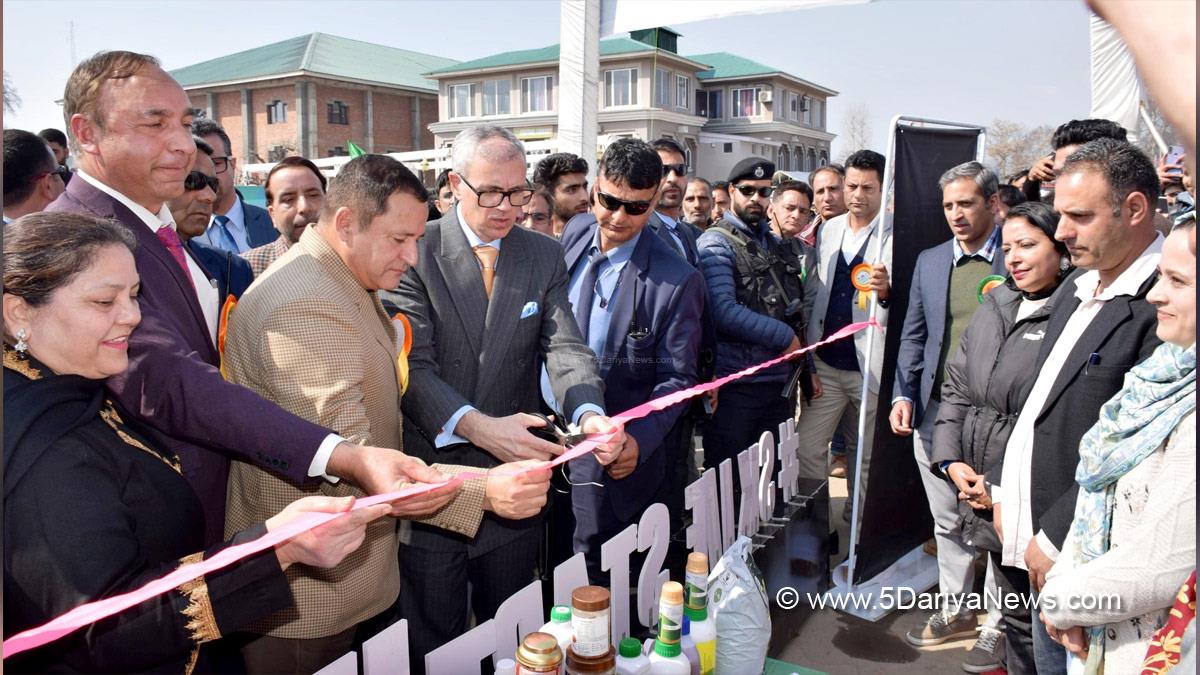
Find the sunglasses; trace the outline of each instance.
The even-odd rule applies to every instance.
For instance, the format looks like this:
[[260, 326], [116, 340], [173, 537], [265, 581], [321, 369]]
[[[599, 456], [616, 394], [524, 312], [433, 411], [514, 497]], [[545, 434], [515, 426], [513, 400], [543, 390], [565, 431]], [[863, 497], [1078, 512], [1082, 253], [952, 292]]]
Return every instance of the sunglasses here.
[[70, 169], [60, 165], [40, 175], [58, 175], [64, 182], [70, 179]]
[[683, 177], [687, 175], [687, 163], [680, 163], [678, 164], [663, 164], [663, 176], [665, 177], [673, 172], [678, 176]]
[[646, 213], [651, 207], [654, 202], [648, 201], [628, 201], [620, 199], [597, 189], [596, 193], [599, 203], [606, 209], [612, 211], [616, 211], [623, 208], [628, 216], [637, 216]]
[[189, 173], [185, 179], [184, 184], [185, 189], [189, 191], [196, 191], [201, 190], [207, 187], [216, 193], [219, 185], [219, 180], [214, 176], [210, 176], [200, 171], [193, 170]]
[[744, 197], [752, 197], [757, 193], [758, 196], [762, 198], [769, 198], [772, 194], [775, 188], [772, 186], [757, 187], [750, 185], [743, 184], [734, 186]]

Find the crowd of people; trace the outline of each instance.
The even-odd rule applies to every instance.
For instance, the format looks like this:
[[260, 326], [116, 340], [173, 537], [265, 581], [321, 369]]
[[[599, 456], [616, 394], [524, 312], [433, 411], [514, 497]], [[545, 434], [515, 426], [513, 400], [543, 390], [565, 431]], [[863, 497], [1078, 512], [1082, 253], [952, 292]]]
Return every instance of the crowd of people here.
[[[328, 179], [308, 158], [279, 161], [265, 177], [266, 210], [245, 202], [236, 189], [237, 159], [221, 125], [197, 116], [183, 90], [151, 56], [114, 50], [81, 61], [67, 83], [63, 104], [67, 131], [4, 131], [5, 637], [38, 625], [82, 603], [113, 595], [311, 513], [349, 512], [356, 498], [425, 483], [429, 492], [343, 515], [289, 542], [5, 662], [10, 672], [112, 671], [315, 672], [398, 619], [406, 619], [414, 672], [425, 654], [496, 614], [499, 604], [573, 553], [583, 553], [590, 583], [608, 585], [600, 546], [661, 501], [682, 531], [684, 486], [795, 418], [801, 477], [817, 481], [869, 471], [873, 438], [858, 438], [859, 417], [873, 430], [886, 344], [863, 331], [722, 387], [694, 404], [678, 405], [620, 426], [609, 415], [817, 343], [872, 315], [884, 327], [892, 299], [907, 297], [886, 426], [911, 442], [933, 521], [942, 606], [906, 638], [920, 648], [978, 634], [963, 666], [969, 672], [1066, 673], [1070, 658], [1115, 673], [1177, 662], [1184, 628], [1172, 607], [1189, 586], [1195, 614], [1195, 212], [1188, 166], [1153, 162], [1111, 121], [1069, 121], [1048, 140], [1055, 153], [1005, 182], [978, 161], [950, 167], [939, 180], [948, 241], [920, 253], [908, 287], [892, 287], [890, 205], [883, 203], [886, 158], [867, 148], [796, 181], [764, 158], [746, 157], [717, 181], [693, 175], [677, 139], [618, 139], [605, 148], [590, 183], [588, 160], [565, 152], [546, 156], [528, 176], [524, 146], [508, 129], [479, 125], [460, 132], [432, 189], [390, 156], [357, 156]], [[990, 591], [1042, 603], [993, 606], [981, 627], [965, 603], [982, 556]], [[599, 445], [555, 477], [547, 463], [589, 434]], [[1083, 611], [1067, 600], [1108, 590], [1122, 596], [1119, 606]]]

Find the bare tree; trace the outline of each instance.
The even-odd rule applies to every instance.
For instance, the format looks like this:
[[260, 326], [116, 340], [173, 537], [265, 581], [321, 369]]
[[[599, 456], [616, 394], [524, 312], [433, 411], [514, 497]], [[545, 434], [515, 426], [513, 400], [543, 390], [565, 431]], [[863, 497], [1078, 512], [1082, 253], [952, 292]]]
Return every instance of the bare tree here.
[[10, 76], [7, 71], [3, 71], [3, 103], [5, 114], [13, 114], [20, 106], [22, 102], [20, 97], [12, 84]]
[[842, 156], [838, 161], [844, 161], [852, 152], [869, 147], [871, 140], [869, 112], [865, 103], [857, 102], [849, 106], [842, 120], [843, 136]]
[[1053, 127], [1046, 125], [1029, 128], [1016, 122], [996, 119], [987, 127], [986, 154], [1002, 177], [1023, 169], [1027, 169], [1040, 157], [1050, 152]]

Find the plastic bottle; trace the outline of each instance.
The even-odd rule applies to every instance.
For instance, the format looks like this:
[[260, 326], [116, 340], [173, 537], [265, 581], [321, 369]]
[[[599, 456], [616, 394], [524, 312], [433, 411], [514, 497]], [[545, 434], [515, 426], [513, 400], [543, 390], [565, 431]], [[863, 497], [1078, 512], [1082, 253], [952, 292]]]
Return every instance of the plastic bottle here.
[[677, 582], [668, 581], [662, 586], [660, 601], [659, 632], [654, 644], [654, 653], [650, 655], [650, 675], [691, 675], [691, 665], [687, 658], [682, 655], [681, 638], [683, 611], [683, 586]]
[[551, 620], [540, 628], [540, 632], [548, 633], [555, 636], [564, 655], [574, 641], [574, 632], [572, 626], [572, 613], [570, 607], [558, 605], [551, 608]]
[[716, 654], [716, 625], [708, 616], [707, 605], [708, 559], [704, 553], [695, 552], [688, 555], [686, 576], [688, 595], [684, 610], [684, 620], [688, 627], [689, 639], [695, 646], [699, 663], [698, 675], [710, 675], [715, 672]]
[[511, 659], [501, 659], [496, 665], [494, 673], [497, 675], [516, 675], [516, 662]]
[[616, 675], [647, 675], [650, 671], [650, 660], [642, 653], [642, 644], [635, 638], [627, 637], [620, 640], [619, 651], [616, 664]]

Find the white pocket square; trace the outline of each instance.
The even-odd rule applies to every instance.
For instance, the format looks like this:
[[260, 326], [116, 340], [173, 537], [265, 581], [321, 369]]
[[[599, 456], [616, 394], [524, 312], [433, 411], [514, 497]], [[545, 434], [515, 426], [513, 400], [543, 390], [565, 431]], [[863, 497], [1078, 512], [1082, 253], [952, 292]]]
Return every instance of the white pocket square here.
[[539, 309], [537, 302], [531, 301], [525, 304], [521, 312], [520, 319], [523, 319], [535, 315]]

